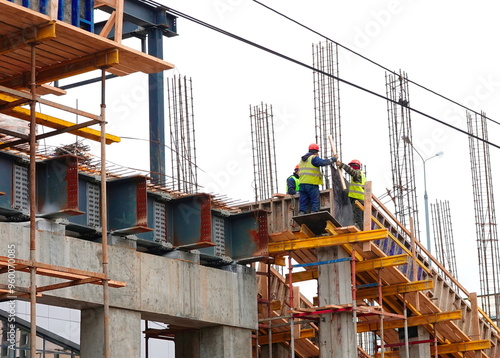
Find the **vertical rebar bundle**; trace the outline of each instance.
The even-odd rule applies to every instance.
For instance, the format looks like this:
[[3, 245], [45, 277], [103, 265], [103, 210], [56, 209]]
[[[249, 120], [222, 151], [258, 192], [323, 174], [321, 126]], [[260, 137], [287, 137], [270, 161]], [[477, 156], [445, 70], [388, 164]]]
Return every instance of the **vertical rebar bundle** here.
[[476, 228], [476, 236], [478, 252], [481, 298], [484, 311], [498, 324], [500, 311], [499, 293], [500, 275], [498, 237], [494, 202], [493, 183], [491, 169], [489, 147], [483, 140], [488, 141], [487, 125], [484, 111], [480, 116], [466, 112], [467, 119], [469, 138], [470, 157]]
[[250, 116], [254, 175], [254, 182], [255, 202], [273, 197], [271, 196], [278, 191], [275, 144], [274, 129], [274, 121], [273, 117], [272, 106], [262, 104], [259, 106], [250, 107]]
[[419, 233], [417, 196], [416, 194], [413, 149], [411, 144], [412, 134], [410, 112], [409, 107], [409, 92], [407, 74], [401, 73], [397, 76], [390, 74], [386, 74], [386, 94], [388, 99], [387, 104], [389, 131], [390, 149], [393, 185], [391, 197], [394, 199], [395, 213], [397, 218], [404, 226], [409, 227], [410, 217], [413, 217], [416, 237], [420, 237]]
[[[342, 151], [340, 109], [339, 80], [337, 79], [339, 75], [338, 60], [338, 45], [327, 40], [326, 42], [313, 45], [313, 67], [319, 71], [313, 71], [314, 95], [315, 131], [315, 140], [319, 145], [324, 156], [331, 156], [332, 150], [328, 137], [331, 135], [337, 148], [332, 148], [341, 158]], [[330, 170], [324, 173], [324, 190], [332, 187], [332, 179]]]
[[435, 249], [436, 257], [453, 276], [458, 279], [458, 273], [456, 263], [455, 249], [450, 209], [448, 201], [436, 201], [436, 203], [431, 205], [431, 212], [433, 228], [433, 234], [435, 245]]
[[195, 133], [193, 103], [192, 86], [192, 80], [185, 77], [182, 78], [175, 76], [167, 81], [167, 89], [168, 111], [170, 131], [170, 147], [171, 159], [172, 181], [168, 186], [175, 190], [187, 193], [196, 193], [198, 188], [197, 175]]

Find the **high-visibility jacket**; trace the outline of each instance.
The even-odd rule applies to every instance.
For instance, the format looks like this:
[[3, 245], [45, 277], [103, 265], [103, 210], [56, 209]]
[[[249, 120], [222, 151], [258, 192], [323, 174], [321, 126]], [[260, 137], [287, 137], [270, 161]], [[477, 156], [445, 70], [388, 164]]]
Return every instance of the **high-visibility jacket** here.
[[306, 161], [301, 160], [299, 164], [299, 180], [300, 184], [308, 184], [323, 185], [323, 177], [320, 169], [312, 164], [312, 160], [316, 155], [310, 155]]
[[364, 185], [366, 181], [366, 178], [363, 172], [360, 169], [361, 177], [361, 182], [356, 182], [351, 176], [351, 181], [350, 183], [348, 196], [353, 198], [355, 199], [364, 200]]
[[289, 179], [293, 179], [295, 183], [295, 191], [298, 192], [299, 190], [299, 177], [298, 179], [295, 175], [291, 175], [288, 179], [287, 177], [287, 193], [288, 191], [288, 181]]

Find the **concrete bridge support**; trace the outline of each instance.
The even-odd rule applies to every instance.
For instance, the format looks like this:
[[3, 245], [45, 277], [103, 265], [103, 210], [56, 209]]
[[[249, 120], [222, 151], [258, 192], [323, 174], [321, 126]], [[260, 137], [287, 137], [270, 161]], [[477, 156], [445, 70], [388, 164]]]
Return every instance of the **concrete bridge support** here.
[[[336, 312], [322, 315], [320, 319], [319, 339], [320, 349], [320, 358], [357, 358], [356, 329], [351, 312]], [[350, 261], [343, 261], [334, 263], [319, 265], [318, 269], [319, 273], [318, 277], [319, 295], [320, 306], [346, 304], [352, 304], [351, 275], [351, 266]], [[319, 248], [317, 256], [319, 262], [351, 257], [342, 247], [333, 246], [335, 247]]]

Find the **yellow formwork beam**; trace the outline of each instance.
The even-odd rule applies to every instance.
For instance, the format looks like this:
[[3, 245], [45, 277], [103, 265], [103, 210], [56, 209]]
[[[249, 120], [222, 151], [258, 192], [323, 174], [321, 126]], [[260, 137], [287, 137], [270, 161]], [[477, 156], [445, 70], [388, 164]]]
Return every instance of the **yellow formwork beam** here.
[[473, 351], [487, 349], [491, 348], [491, 342], [488, 340], [476, 340], [478, 341], [473, 341], [454, 343], [438, 345], [438, 354], [446, 354], [464, 352], [469, 351]]
[[[399, 266], [399, 265], [408, 264], [409, 256], [405, 254], [400, 254], [402, 255], [397, 255], [368, 260], [364, 260], [356, 264], [356, 272], [361, 272], [378, 269], [386, 267]], [[318, 278], [318, 273], [316, 268], [315, 270], [311, 270], [298, 272], [292, 274], [293, 282], [299, 282]], [[287, 277], [288, 280], [288, 274]]]
[[[70, 127], [75, 125], [74, 123], [67, 121], [48, 115], [37, 112], [35, 111], [36, 123], [54, 129], [61, 129]], [[70, 131], [69, 133], [99, 142], [101, 139], [101, 131], [86, 127]], [[0, 111], [4, 114], [27, 121], [31, 120], [30, 109], [21, 107], [14, 107]], [[106, 143], [109, 144], [121, 141], [121, 138], [110, 134], [106, 134]], [[0, 101], [5, 100], [11, 102], [7, 99], [11, 97], [0, 94]]]
[[56, 37], [56, 21], [50, 21], [47, 23], [29, 28], [24, 29], [21, 31], [16, 31], [2, 37], [0, 41], [0, 55], [20, 48], [25, 47], [32, 43], [42, 42], [43, 41], [52, 39]]
[[405, 254], [400, 254], [402, 255], [397, 255], [378, 258], [377, 259], [365, 260], [356, 264], [356, 272], [363, 272], [371, 270], [380, 269], [380, 268], [397, 266], [407, 264], [409, 260], [409, 256]]
[[[409, 283], [398, 284], [394, 285], [382, 286], [382, 296], [392, 296], [394, 295], [431, 289], [435, 286], [432, 280], [424, 280], [422, 281], [417, 281]], [[377, 298], [379, 294], [378, 287], [369, 287], [356, 290], [356, 295], [357, 299], [366, 299]]]
[[[273, 333], [272, 336], [272, 343], [280, 343], [285, 342], [291, 340], [291, 335], [289, 331], [287, 332]], [[314, 329], [303, 329], [305, 330], [300, 330], [300, 338], [294, 338], [297, 339], [313, 338], [315, 337], [315, 333]], [[258, 339], [259, 345], [268, 345], [269, 343], [269, 338], [267, 334], [265, 335], [260, 335]]]
[[[458, 353], [469, 351], [473, 351], [487, 349], [491, 348], [491, 342], [488, 340], [480, 340], [476, 341], [473, 341], [456, 343], [437, 345], [438, 355]], [[400, 351], [388, 351], [384, 353], [384, 358], [395, 358], [399, 357]], [[379, 353], [374, 354], [374, 358], [381, 358], [383, 354]], [[434, 354], [434, 347], [430, 345], [431, 355], [432, 357]]]
[[[459, 309], [455, 311], [443, 312], [430, 314], [417, 316], [407, 317], [407, 323], [408, 327], [417, 326], [428, 324], [433, 324], [438, 322], [462, 319], [462, 313]], [[380, 321], [373, 321], [371, 322], [362, 322], [357, 324], [357, 332], [359, 333], [372, 331], [376, 331], [380, 330]], [[390, 320], [385, 321], [383, 325], [384, 329], [392, 329], [403, 328], [405, 324], [403, 318], [398, 320]]]
[[387, 238], [388, 234], [388, 229], [378, 229], [376, 230], [363, 231], [352, 233], [347, 233], [330, 236], [322, 236], [305, 239], [282, 241], [268, 244], [269, 254], [285, 253], [292, 250], [309, 249], [347, 244], [352, 243], [356, 243], [369, 241]]

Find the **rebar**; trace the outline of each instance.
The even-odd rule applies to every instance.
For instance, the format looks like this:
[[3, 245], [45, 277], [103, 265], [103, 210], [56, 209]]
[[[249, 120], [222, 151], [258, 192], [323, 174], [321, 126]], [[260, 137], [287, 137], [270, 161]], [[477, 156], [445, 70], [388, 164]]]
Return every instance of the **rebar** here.
[[[458, 279], [458, 275], [455, 252], [455, 248], [449, 203], [448, 201], [436, 201], [436, 204], [431, 204], [431, 211], [434, 241], [435, 243], [435, 251], [438, 261], [442, 263], [445, 268], [456, 278]], [[454, 283], [450, 282], [450, 284], [457, 288]]]
[[279, 191], [277, 179], [276, 154], [275, 150], [274, 121], [272, 106], [261, 103], [260, 106], [250, 106], [250, 118], [251, 128], [252, 150], [254, 173], [254, 189], [255, 201], [264, 200], [272, 197], [274, 193]]
[[[182, 78], [175, 76], [167, 81], [167, 95], [170, 136], [170, 152], [172, 179], [171, 188], [178, 191], [190, 194], [197, 192], [199, 187], [198, 182], [196, 156], [195, 131], [193, 103], [192, 80], [185, 77]], [[165, 183], [156, 183], [159, 184], [167, 184]]]
[[[315, 141], [319, 144], [324, 156], [328, 156], [332, 153], [336, 152], [340, 159], [342, 156], [342, 148], [340, 106], [339, 78], [338, 54], [338, 46], [330, 41], [313, 45], [313, 67], [319, 71], [313, 71], [314, 97], [315, 129]], [[324, 182], [323, 189], [328, 189], [333, 186], [332, 175], [331, 171], [324, 171], [323, 178]], [[331, 135], [337, 148], [331, 148], [328, 137]], [[328, 77], [327, 73], [333, 75]]]
[[[391, 74], [386, 74], [386, 94], [388, 99], [387, 104], [390, 148], [392, 175], [393, 185], [391, 197], [393, 198], [395, 209], [395, 213], [399, 221], [405, 226], [409, 226], [409, 218], [413, 216], [416, 237], [420, 237], [417, 199], [415, 181], [415, 174], [413, 156], [413, 149], [411, 145], [412, 132], [409, 105], [409, 94], [408, 81], [406, 73], [400, 71], [399, 77]], [[410, 143], [406, 143], [402, 138], [407, 138]]]
[[500, 310], [499, 293], [500, 277], [499, 269], [500, 261], [498, 239], [491, 168], [489, 148], [487, 144], [478, 138], [488, 141], [487, 123], [485, 113], [481, 112], [480, 116], [466, 112], [468, 131], [473, 136], [469, 136], [470, 157], [476, 228], [476, 237], [478, 253], [481, 299], [483, 309], [498, 325]]

